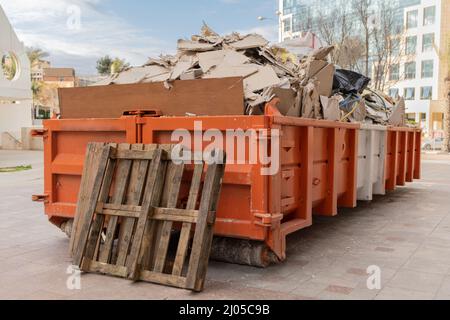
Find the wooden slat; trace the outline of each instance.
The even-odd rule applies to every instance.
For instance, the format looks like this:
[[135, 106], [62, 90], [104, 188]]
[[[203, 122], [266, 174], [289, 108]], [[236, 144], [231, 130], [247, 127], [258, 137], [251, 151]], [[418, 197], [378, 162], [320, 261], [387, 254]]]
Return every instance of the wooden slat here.
[[[181, 231], [176, 256], [172, 273], [175, 276], [181, 276], [183, 269], [187, 252], [192, 226], [190, 223], [183, 223]], [[193, 176], [191, 181], [191, 185], [190, 192], [186, 209], [191, 210], [195, 209], [197, 202], [200, 189], [202, 175], [203, 173], [203, 162], [195, 165]]]
[[205, 180], [201, 200], [199, 217], [196, 226], [187, 276], [186, 287], [193, 290], [198, 291], [203, 290], [209, 258], [213, 236], [213, 226], [207, 223], [208, 213], [216, 211], [223, 177], [226, 163], [225, 155], [220, 151], [215, 151], [221, 153], [221, 158], [223, 158], [223, 164], [213, 164], [208, 166], [207, 174]]
[[105, 209], [100, 213], [107, 216], [116, 217], [120, 217], [136, 219], [139, 218], [141, 213], [140, 212], [121, 210], [117, 210]]
[[186, 278], [176, 276], [167, 274], [153, 272], [151, 271], [142, 271], [141, 273], [140, 280], [155, 283], [172, 286], [181, 288], [185, 288], [186, 286]]
[[[152, 220], [187, 223], [192, 224], [197, 222], [198, 216], [199, 211], [195, 210], [174, 209], [164, 208], [154, 208], [152, 218]], [[141, 213], [140, 211], [116, 209], [103, 209], [101, 214], [109, 216], [119, 217], [123, 217], [136, 219], [140, 217]], [[211, 222], [210, 218], [208, 221]], [[135, 208], [140, 208], [139, 206]]]
[[[74, 264], [81, 267], [82, 258], [85, 252], [86, 247], [91, 223], [92, 221], [97, 201], [95, 198], [96, 201], [90, 201], [89, 205], [86, 206], [86, 210], [84, 212], [81, 216], [82, 217], [81, 226], [76, 253], [74, 256]], [[108, 163], [108, 160], [112, 149], [109, 145], [103, 148], [100, 156], [98, 170], [94, 182], [92, 189], [92, 195], [98, 195], [102, 186], [103, 177], [104, 177]]]
[[81, 220], [83, 220], [83, 215], [84, 215], [91, 200], [92, 194], [92, 187], [94, 183], [95, 176], [95, 172], [94, 168], [98, 168], [101, 152], [97, 152], [102, 149], [106, 145], [103, 143], [89, 143], [87, 147], [82, 176], [78, 198], [78, 202], [73, 225], [72, 233], [69, 246], [69, 251], [72, 257], [74, 254], [74, 245], [78, 243], [79, 235], [81, 229], [79, 225]]
[[[132, 162], [131, 160], [118, 160], [114, 183], [114, 190], [111, 201], [112, 204], [123, 204], [125, 198]], [[106, 236], [105, 241], [100, 253], [99, 262], [104, 263], [109, 263], [111, 259], [111, 254], [113, 245], [115, 238], [117, 228], [118, 220], [118, 216], [111, 216], [109, 220], [106, 232]], [[131, 146], [128, 144], [120, 144], [116, 150], [129, 150]]]
[[[146, 160], [148, 161], [153, 159], [155, 152], [155, 150], [145, 151], [139, 150], [141, 151], [135, 150], [116, 150], [118, 151], [114, 154], [112, 158], [126, 160]], [[167, 160], [168, 156], [167, 154], [163, 159], [163, 160]]]
[[142, 206], [134, 205], [113, 204], [107, 203], [107, 204], [99, 203], [98, 207], [103, 208], [102, 210], [108, 210], [125, 211], [137, 213], [140, 213], [142, 210]]
[[[173, 223], [172, 221], [164, 221], [161, 231], [161, 236], [159, 240], [159, 244], [158, 248], [156, 252], [156, 257], [154, 271], [157, 272], [163, 272], [167, 256], [168, 249], [170, 241], [171, 234]], [[167, 208], [176, 208], [177, 204], [182, 180], [184, 169], [184, 164], [177, 165], [172, 163], [168, 166], [173, 166], [172, 175], [169, 180], [170, 186], [169, 198], [168, 199]]]
[[[90, 259], [92, 260], [99, 255], [98, 254], [101, 238], [101, 233], [105, 219], [105, 215], [96, 215], [92, 224], [85, 251], [84, 258], [82, 262], [81, 270], [87, 271], [89, 267], [85, 260]], [[113, 175], [116, 165], [116, 160], [109, 159], [101, 188], [100, 193], [97, 200], [101, 202], [105, 201], [109, 198], [109, 193], [113, 179]], [[118, 144], [110, 144], [111, 148], [116, 148]]]
[[141, 246], [145, 249], [147, 244], [143, 242], [145, 229], [147, 226], [149, 215], [152, 215], [152, 207], [160, 201], [161, 192], [158, 191], [163, 189], [163, 180], [160, 179], [163, 168], [162, 161], [163, 151], [159, 148], [150, 166], [149, 173], [147, 180], [145, 196], [143, 203], [143, 207], [142, 214], [137, 223], [136, 229], [132, 245], [131, 252], [129, 256], [127, 264], [128, 270], [128, 277], [132, 279], [137, 280], [139, 276], [139, 268], [142, 261]]
[[95, 272], [124, 278], [125, 277], [127, 276], [127, 268], [123, 266], [120, 266], [108, 264], [90, 260], [86, 260], [89, 265], [89, 271], [91, 272]]

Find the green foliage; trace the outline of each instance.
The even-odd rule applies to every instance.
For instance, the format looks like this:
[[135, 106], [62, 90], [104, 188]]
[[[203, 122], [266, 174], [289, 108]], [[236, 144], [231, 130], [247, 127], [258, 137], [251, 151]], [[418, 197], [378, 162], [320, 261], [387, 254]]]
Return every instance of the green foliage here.
[[37, 63], [41, 61], [45, 58], [49, 56], [49, 54], [41, 49], [39, 48], [27, 48], [27, 54], [29, 59], [32, 66]]
[[0, 173], [9, 173], [25, 171], [33, 169], [31, 165], [26, 165], [26, 166], [8, 167], [4, 168], [0, 168]]
[[113, 59], [108, 55], [106, 55], [98, 60], [97, 63], [97, 67], [96, 67], [99, 74], [104, 76], [114, 74], [120, 72], [131, 65], [128, 63], [123, 59], [117, 58], [117, 57]]
[[96, 69], [99, 74], [104, 76], [106, 75], [110, 75], [111, 71], [111, 66], [113, 62], [113, 59], [108, 55], [106, 55], [98, 60], [97, 63]]

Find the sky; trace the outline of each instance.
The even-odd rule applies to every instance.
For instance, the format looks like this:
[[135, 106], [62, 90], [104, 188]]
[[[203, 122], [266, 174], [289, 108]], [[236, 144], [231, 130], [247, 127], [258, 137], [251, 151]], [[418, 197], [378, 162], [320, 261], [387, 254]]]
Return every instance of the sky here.
[[[19, 38], [28, 47], [38, 47], [49, 53], [52, 67], [74, 67], [78, 75], [92, 75], [96, 73], [95, 67], [97, 58], [108, 54], [113, 57], [124, 58], [133, 65], [141, 65], [146, 62], [148, 57], [155, 57], [162, 53], [176, 53], [176, 41], [181, 38], [188, 38], [194, 34], [198, 34], [204, 21], [218, 33], [224, 34], [236, 31], [243, 33], [257, 32], [265, 36], [268, 40], [276, 41], [278, 35], [277, 0], [133, 0], [0, 0], [0, 4], [4, 10]], [[257, 16], [265, 16], [268, 20], [258, 21]]]

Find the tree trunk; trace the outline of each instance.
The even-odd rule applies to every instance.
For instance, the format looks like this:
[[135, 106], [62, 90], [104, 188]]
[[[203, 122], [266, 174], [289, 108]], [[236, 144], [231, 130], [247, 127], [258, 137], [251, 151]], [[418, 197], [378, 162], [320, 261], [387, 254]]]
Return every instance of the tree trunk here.
[[443, 151], [446, 152], [450, 152], [450, 78], [448, 78], [447, 81], [447, 101], [444, 116], [444, 132]]
[[368, 24], [368, 22], [366, 19], [365, 30], [365, 76], [370, 77], [369, 72], [369, 53], [370, 47], [369, 49], [370, 44]]

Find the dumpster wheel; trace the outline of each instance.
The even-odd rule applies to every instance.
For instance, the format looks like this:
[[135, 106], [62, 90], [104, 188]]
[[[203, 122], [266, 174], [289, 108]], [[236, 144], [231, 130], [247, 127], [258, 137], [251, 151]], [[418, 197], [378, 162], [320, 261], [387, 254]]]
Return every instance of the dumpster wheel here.
[[231, 238], [215, 237], [213, 241], [211, 253], [211, 259], [217, 261], [243, 265], [254, 266], [254, 267], [265, 268], [272, 264], [280, 263], [280, 261], [268, 246], [264, 242], [245, 240]]

